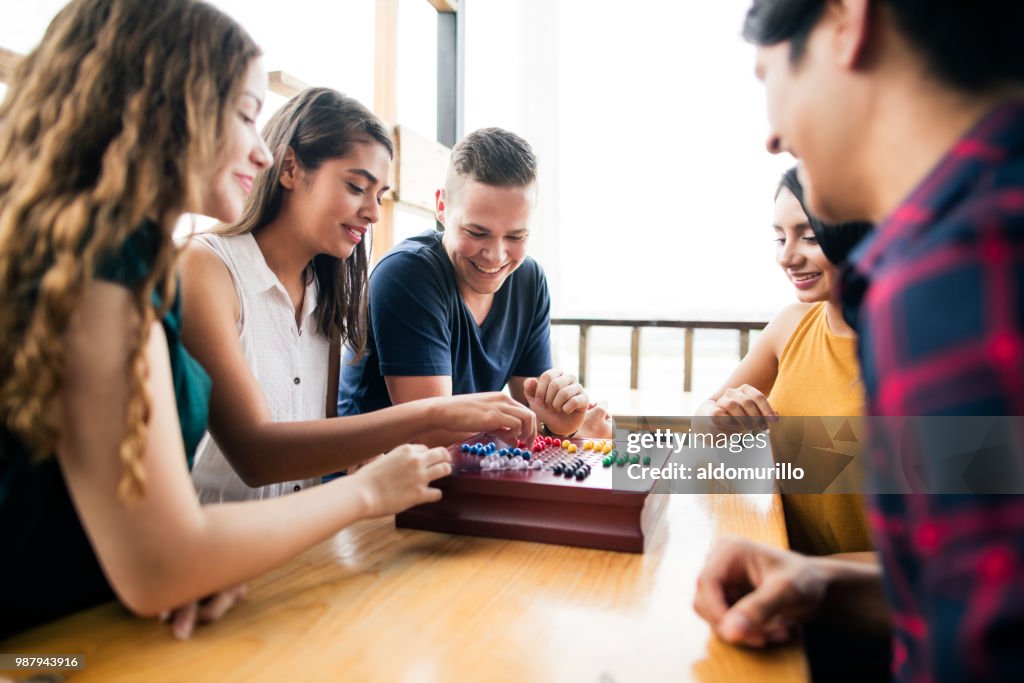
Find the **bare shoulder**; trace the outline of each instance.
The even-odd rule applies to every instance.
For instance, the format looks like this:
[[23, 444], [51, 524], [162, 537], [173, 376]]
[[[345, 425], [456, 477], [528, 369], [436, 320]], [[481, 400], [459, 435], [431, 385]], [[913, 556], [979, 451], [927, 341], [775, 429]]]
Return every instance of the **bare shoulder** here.
[[[119, 285], [95, 280], [86, 289], [72, 314], [62, 338], [64, 368], [58, 400], [54, 404], [54, 418], [69, 439], [59, 450], [66, 463], [81, 462], [98, 454], [109, 453], [121, 435], [124, 418], [124, 411], [130, 396], [131, 363], [138, 344], [142, 344], [150, 379], [156, 374], [169, 371], [167, 343], [160, 321], [154, 319], [147, 330], [141, 330], [142, 317], [137, 309], [130, 291]], [[155, 401], [160, 397], [150, 396]]]
[[776, 350], [776, 358], [780, 355], [785, 345], [807, 313], [817, 304], [813, 303], [797, 302], [787, 306], [777, 314], [765, 329], [763, 333]]
[[[103, 386], [104, 382], [125, 378], [129, 361], [138, 342], [142, 317], [137, 309], [131, 292], [122, 286], [104, 281], [94, 281], [86, 288], [78, 305], [72, 313], [62, 339], [65, 359], [65, 381], [72, 385], [78, 382], [84, 382], [92, 386]], [[142, 342], [150, 359], [167, 357], [167, 342], [160, 320], [153, 320], [148, 329], [143, 331]]]
[[86, 289], [71, 316], [63, 337], [67, 375], [69, 382], [82, 375], [110, 377], [114, 373], [123, 375], [141, 320], [130, 291], [123, 286], [103, 281], [93, 281]]
[[239, 302], [231, 274], [227, 266], [216, 253], [195, 240], [189, 240], [181, 250], [178, 262], [186, 320], [197, 307], [208, 308], [230, 304], [236, 320], [239, 316]]
[[178, 265], [184, 282], [202, 280], [204, 284], [231, 283], [231, 275], [227, 266], [217, 254], [196, 240], [190, 238], [180, 250]]

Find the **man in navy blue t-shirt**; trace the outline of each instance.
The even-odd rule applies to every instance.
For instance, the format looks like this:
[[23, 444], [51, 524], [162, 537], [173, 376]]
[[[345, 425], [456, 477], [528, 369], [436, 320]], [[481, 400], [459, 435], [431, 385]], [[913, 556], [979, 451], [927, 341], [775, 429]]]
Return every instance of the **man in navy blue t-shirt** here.
[[588, 418], [587, 431], [594, 436], [611, 435], [611, 424], [602, 408], [594, 408], [587, 417], [588, 398], [574, 376], [551, 367], [550, 338], [550, 298], [543, 269], [526, 254], [531, 216], [537, 192], [535, 155], [526, 141], [508, 131], [492, 128], [473, 132], [454, 148], [444, 188], [436, 192], [436, 214], [445, 231], [430, 231], [402, 242], [383, 257], [370, 276], [368, 352], [354, 365], [349, 351], [340, 376], [338, 415], [364, 413], [395, 404], [428, 397], [502, 390], [507, 384], [513, 397], [532, 408], [552, 435], [574, 435]]

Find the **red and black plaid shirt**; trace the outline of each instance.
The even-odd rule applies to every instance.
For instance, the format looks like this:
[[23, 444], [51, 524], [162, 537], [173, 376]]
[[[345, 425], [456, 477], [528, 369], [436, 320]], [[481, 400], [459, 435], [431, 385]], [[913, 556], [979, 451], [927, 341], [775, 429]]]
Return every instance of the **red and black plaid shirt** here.
[[[842, 276], [841, 299], [845, 317], [859, 332], [862, 371], [868, 396], [869, 416], [1024, 416], [1024, 103], [1022, 99], [999, 106], [963, 137], [900, 207], [854, 253]], [[893, 672], [899, 681], [1024, 680], [1024, 495], [875, 495], [871, 518], [882, 559], [893, 625]], [[896, 467], [874, 443], [871, 454], [873, 468]]]

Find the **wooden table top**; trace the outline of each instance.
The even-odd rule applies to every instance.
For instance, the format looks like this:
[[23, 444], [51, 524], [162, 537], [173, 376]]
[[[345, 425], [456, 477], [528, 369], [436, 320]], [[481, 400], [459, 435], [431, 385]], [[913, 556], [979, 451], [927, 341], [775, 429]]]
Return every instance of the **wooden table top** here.
[[674, 431], [684, 431], [689, 428], [692, 415], [701, 401], [706, 397], [684, 392], [658, 389], [624, 389], [620, 387], [593, 390], [589, 393], [593, 400], [606, 402], [609, 413], [613, 415], [617, 427], [629, 430], [651, 430], [668, 428]]
[[607, 402], [609, 411], [616, 416], [691, 416], [699, 404], [706, 396], [678, 391], [659, 389], [626, 389], [617, 387], [615, 388], [600, 388], [590, 391], [591, 400]]
[[70, 682], [243, 681], [596, 681], [808, 681], [807, 665], [799, 644], [763, 651], [743, 650], [720, 642], [692, 609], [695, 581], [714, 538], [727, 532], [785, 547], [786, 541], [780, 501], [774, 496], [714, 495], [673, 495], [647, 554], [639, 555], [395, 529], [392, 517], [358, 523], [249, 585], [249, 597], [218, 623], [199, 628], [189, 642], [173, 641], [167, 625], [133, 618], [116, 604], [104, 605], [20, 635], [0, 645], [0, 652], [85, 654], [86, 669], [61, 673]]

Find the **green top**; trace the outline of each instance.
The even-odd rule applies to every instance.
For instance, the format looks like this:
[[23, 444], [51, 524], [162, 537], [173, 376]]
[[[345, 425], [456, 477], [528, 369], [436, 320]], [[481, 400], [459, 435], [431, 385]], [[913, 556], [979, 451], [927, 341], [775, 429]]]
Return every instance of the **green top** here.
[[[181, 338], [181, 301], [178, 294], [162, 322], [167, 341], [178, 414], [184, 442], [186, 455], [190, 468], [197, 447], [207, 427], [208, 405], [211, 382], [209, 376], [198, 362], [186, 351]], [[159, 246], [158, 225], [147, 221], [127, 240], [116, 257], [106, 259], [97, 269], [96, 278], [130, 286], [140, 282], [147, 276]], [[155, 290], [152, 299], [154, 309], [158, 309], [161, 303]]]
[[[0, 424], [0, 531], [4, 560], [0, 562], [0, 638], [114, 598], [112, 589], [104, 576], [71, 502], [56, 456], [37, 463], [30, 463], [28, 448]], [[161, 321], [167, 340], [178, 413], [189, 465], [206, 428], [210, 380], [201, 366], [186, 352], [181, 339], [181, 308], [179, 296]], [[119, 250], [103, 261], [96, 271], [96, 278], [131, 287], [145, 278], [151, 267], [160, 242], [157, 224], [147, 221], [129, 237]], [[159, 299], [154, 292], [153, 306], [159, 308]]]

